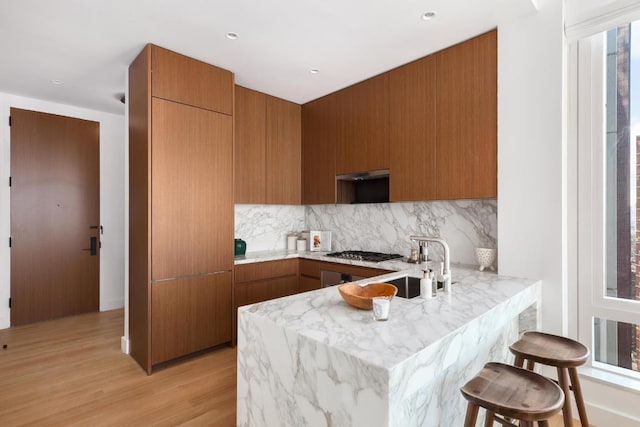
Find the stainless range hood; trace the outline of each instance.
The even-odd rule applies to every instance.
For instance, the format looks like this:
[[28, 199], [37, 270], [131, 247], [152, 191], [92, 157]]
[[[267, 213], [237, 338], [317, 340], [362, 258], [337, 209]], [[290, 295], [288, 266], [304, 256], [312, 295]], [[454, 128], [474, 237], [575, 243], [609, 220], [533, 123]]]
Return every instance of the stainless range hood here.
[[359, 181], [373, 179], [377, 179], [382, 178], [389, 177], [389, 169], [384, 169], [382, 170], [369, 171], [338, 175], [336, 176], [336, 180], [341, 181]]
[[337, 203], [342, 204], [377, 203], [389, 203], [389, 169], [369, 171], [340, 175], [336, 175]]

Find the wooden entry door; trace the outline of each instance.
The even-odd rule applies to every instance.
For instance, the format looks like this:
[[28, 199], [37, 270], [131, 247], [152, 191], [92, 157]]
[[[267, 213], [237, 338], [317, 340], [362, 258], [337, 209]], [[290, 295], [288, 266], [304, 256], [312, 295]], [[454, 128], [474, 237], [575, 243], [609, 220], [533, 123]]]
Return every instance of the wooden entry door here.
[[11, 108], [11, 322], [13, 326], [99, 310], [99, 123], [44, 113]]

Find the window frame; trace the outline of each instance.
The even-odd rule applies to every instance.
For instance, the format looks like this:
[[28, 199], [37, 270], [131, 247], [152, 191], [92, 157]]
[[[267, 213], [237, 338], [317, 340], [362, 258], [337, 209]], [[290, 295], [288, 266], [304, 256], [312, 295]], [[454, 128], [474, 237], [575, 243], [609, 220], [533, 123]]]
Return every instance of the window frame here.
[[576, 330], [578, 339], [590, 348], [592, 355], [590, 364], [592, 368], [634, 378], [640, 380], [640, 373], [601, 362], [595, 361], [594, 336], [594, 318], [598, 318], [640, 325], [640, 301], [628, 300], [606, 296], [605, 277], [605, 222], [606, 218], [605, 211], [606, 184], [605, 180], [606, 144], [605, 90], [606, 78], [606, 68], [605, 32], [578, 41], [572, 49], [571, 61], [577, 61], [577, 66], [573, 67], [577, 75], [577, 99], [569, 101], [569, 111], [577, 116], [577, 138], [575, 150], [577, 157], [577, 207], [576, 211], [577, 223], [576, 237], [578, 254], [576, 262], [577, 324]]

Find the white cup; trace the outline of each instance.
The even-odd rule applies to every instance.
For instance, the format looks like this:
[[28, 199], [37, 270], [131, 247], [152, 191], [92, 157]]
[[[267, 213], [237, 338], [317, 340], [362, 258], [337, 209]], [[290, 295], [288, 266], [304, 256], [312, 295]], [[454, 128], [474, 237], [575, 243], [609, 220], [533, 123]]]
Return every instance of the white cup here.
[[382, 321], [387, 321], [389, 314], [390, 303], [390, 299], [386, 297], [375, 297], [372, 299], [373, 311], [373, 316], [375, 320]]

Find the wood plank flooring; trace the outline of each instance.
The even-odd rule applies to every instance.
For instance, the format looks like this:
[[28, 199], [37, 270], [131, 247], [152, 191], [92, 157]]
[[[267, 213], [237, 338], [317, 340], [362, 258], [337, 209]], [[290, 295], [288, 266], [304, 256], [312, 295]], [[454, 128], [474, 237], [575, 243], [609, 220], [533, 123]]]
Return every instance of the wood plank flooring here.
[[[120, 352], [120, 338], [123, 332], [123, 310], [117, 310], [67, 318], [8, 329], [0, 330], [0, 349], [5, 343], [8, 349], [0, 350], [0, 426], [177, 426], [234, 426], [236, 413], [236, 348], [225, 347], [161, 370], [148, 377], [130, 357]], [[550, 427], [562, 427], [562, 417], [554, 417]]]
[[0, 330], [0, 347], [6, 343], [8, 348], [0, 351], [0, 426], [40, 425], [55, 426], [84, 426], [199, 425], [235, 426], [236, 388], [236, 352], [234, 348], [225, 347], [147, 376], [131, 358], [120, 351], [120, 337], [123, 332], [123, 310], [116, 310], [73, 317], [3, 330]]

